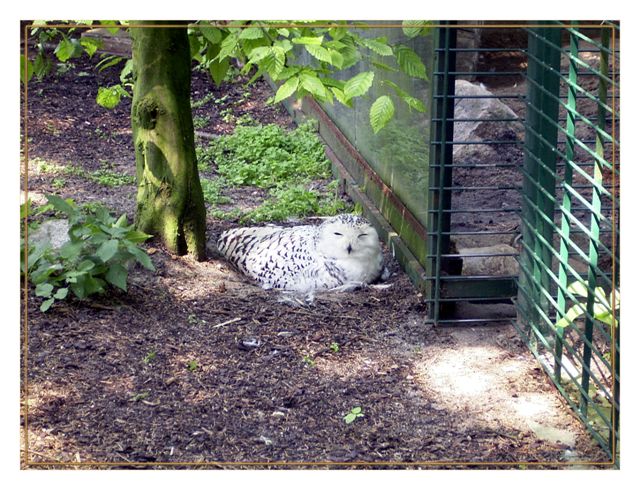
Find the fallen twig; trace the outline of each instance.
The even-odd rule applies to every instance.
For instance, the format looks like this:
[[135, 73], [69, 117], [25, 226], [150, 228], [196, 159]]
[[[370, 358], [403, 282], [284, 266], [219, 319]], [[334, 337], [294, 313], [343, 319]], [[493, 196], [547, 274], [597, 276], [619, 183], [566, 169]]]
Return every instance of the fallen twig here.
[[211, 327], [212, 328], [217, 328], [231, 324], [239, 321], [243, 319], [240, 317], [238, 317], [221, 323], [219, 323]]

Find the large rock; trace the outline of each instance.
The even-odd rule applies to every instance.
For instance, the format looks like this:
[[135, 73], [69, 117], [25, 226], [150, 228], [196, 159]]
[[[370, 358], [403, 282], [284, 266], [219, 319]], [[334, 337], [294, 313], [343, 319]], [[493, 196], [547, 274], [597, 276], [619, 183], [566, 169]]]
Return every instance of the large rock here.
[[69, 230], [69, 222], [65, 219], [53, 219], [43, 222], [38, 229], [32, 232], [29, 237], [29, 243], [39, 243], [46, 242], [50, 243], [53, 249], [58, 249], [69, 240], [68, 232]]
[[[519, 271], [519, 266], [515, 256], [503, 254], [509, 254], [518, 255], [518, 250], [511, 246], [506, 244], [497, 244], [493, 246], [469, 248], [460, 248], [459, 252], [463, 257], [462, 275], [469, 276], [481, 275], [482, 276], [517, 276]], [[499, 254], [491, 256], [464, 256], [467, 255], [489, 255], [491, 254]]]
[[[453, 141], [512, 141], [516, 143], [521, 137], [523, 130], [522, 124], [517, 122], [494, 122], [490, 120], [503, 119], [514, 119], [518, 117], [514, 111], [494, 96], [483, 84], [474, 84], [465, 80], [456, 80], [455, 87], [457, 96], [464, 96], [455, 100], [454, 119], [480, 119], [480, 121], [468, 122], [454, 122]], [[473, 145], [454, 145], [453, 154], [455, 163], [495, 163], [499, 161], [504, 162], [505, 156], [512, 150], [517, 148], [513, 145], [471, 144]]]

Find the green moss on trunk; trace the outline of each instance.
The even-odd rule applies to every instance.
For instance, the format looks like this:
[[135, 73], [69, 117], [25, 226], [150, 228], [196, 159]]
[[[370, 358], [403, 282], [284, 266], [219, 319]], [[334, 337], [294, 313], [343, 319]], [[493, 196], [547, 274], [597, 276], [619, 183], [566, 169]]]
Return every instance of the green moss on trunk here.
[[197, 170], [192, 117], [190, 104], [191, 60], [187, 33], [185, 28], [157, 28], [150, 22], [140, 22], [151, 26], [132, 28], [135, 87], [132, 106], [132, 126], [135, 149], [138, 186], [136, 224], [139, 229], [147, 233], [159, 235], [171, 251], [180, 255], [190, 253], [200, 260], [205, 257], [205, 238], [206, 216], [203, 196]]

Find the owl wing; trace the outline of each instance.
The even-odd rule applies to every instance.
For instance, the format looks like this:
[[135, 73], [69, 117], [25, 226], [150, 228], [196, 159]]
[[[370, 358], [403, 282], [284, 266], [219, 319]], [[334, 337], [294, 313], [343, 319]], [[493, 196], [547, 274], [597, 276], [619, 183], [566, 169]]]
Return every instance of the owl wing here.
[[310, 226], [302, 226], [291, 228], [269, 227], [240, 228], [223, 233], [218, 242], [218, 248], [223, 255], [244, 273], [258, 282], [262, 287], [301, 291], [311, 290], [315, 287], [318, 276], [319, 258], [315, 256], [315, 243], [316, 237], [314, 227]]

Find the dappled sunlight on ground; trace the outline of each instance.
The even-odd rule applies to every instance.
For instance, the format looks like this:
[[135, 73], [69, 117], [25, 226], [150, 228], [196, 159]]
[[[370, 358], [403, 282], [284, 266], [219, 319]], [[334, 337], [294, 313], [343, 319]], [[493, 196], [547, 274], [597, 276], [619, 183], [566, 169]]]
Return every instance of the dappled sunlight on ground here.
[[507, 433], [530, 433], [552, 444], [558, 442], [566, 443], [575, 439], [566, 429], [566, 422], [556, 426], [554, 414], [563, 407], [556, 394], [550, 390], [541, 391], [538, 383], [532, 385], [529, 373], [535, 366], [532, 360], [519, 355], [515, 356], [509, 349], [501, 346], [489, 337], [479, 341], [466, 330], [453, 333], [458, 342], [448, 350], [425, 348], [421, 359], [415, 365], [416, 380], [427, 395], [438, 398], [438, 407], [447, 411], [466, 413], [469, 426], [486, 425]]

